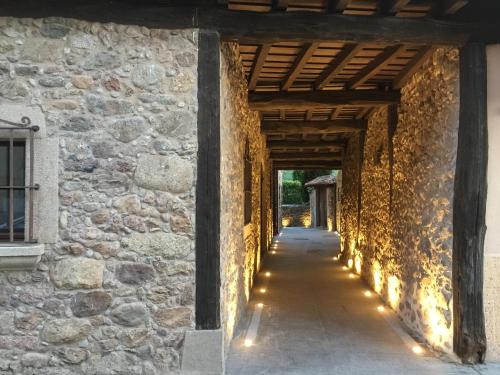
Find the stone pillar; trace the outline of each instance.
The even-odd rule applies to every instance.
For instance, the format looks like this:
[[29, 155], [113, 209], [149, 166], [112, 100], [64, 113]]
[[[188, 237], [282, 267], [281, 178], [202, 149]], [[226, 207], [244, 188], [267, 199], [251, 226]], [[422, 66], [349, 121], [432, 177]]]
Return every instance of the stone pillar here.
[[486, 210], [486, 227], [484, 269], [484, 301], [485, 323], [488, 347], [487, 356], [487, 361], [500, 361], [500, 274], [498, 270], [500, 266], [500, 176], [497, 171], [500, 166], [500, 44], [487, 46], [487, 98], [489, 143], [488, 150], [489, 156], [487, 176], [488, 188]]

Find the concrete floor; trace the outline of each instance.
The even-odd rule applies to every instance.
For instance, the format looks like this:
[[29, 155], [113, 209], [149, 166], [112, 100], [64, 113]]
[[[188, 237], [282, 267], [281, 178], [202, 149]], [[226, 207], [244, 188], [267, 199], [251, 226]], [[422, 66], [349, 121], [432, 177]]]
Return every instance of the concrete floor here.
[[[402, 328], [394, 329], [383, 315], [376, 308], [381, 303], [377, 296], [367, 297], [363, 294], [367, 289], [359, 278], [349, 279], [349, 272], [342, 270], [341, 265], [332, 259], [338, 252], [338, 237], [331, 233], [314, 229], [286, 228], [278, 238], [276, 254], [268, 256], [254, 288], [247, 315], [243, 319], [231, 345], [226, 365], [226, 373], [230, 375], [261, 374], [346, 374], [350, 375], [371, 374], [397, 375], [446, 374], [500, 374], [500, 367], [490, 365], [478, 367], [465, 366], [439, 359], [427, 352], [420, 356], [413, 353], [407, 336], [396, 333]], [[255, 307], [261, 301], [264, 305], [254, 345], [250, 347], [244, 347], [244, 341]], [[266, 270], [271, 272], [271, 278], [263, 277]], [[262, 286], [268, 288], [265, 294], [259, 293]]]

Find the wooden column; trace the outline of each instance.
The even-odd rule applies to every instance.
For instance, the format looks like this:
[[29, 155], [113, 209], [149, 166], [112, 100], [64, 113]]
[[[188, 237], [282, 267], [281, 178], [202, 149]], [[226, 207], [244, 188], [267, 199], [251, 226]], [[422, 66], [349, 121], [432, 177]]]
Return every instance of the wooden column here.
[[278, 195], [278, 172], [277, 170], [273, 168], [272, 171], [271, 181], [272, 185], [272, 204], [273, 226], [273, 236], [277, 235], [279, 232], [279, 217], [278, 212], [279, 208]]
[[469, 43], [460, 49], [460, 107], [457, 156], [454, 191], [453, 216], [453, 301], [454, 333], [454, 350], [464, 363], [482, 363], [485, 357], [486, 345], [483, 299], [483, 267], [486, 199], [487, 185], [487, 154], [488, 150], [486, 106], [486, 56], [484, 43]]
[[200, 30], [199, 37], [198, 66], [198, 156], [196, 194], [196, 304], [195, 309], [196, 329], [220, 329], [220, 181], [220, 41], [219, 36], [216, 32]]

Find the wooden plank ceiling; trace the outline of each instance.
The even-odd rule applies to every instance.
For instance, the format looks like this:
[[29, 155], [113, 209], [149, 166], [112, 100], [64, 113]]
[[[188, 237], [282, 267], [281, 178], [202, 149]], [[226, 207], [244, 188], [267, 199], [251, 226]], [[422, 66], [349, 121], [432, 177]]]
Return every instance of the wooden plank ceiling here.
[[[430, 55], [433, 48], [427, 45], [355, 43], [319, 40], [306, 43], [291, 41], [282, 41], [270, 44], [240, 44], [240, 53], [248, 82], [250, 106], [261, 113], [262, 128], [276, 166], [289, 167], [322, 167], [326, 164], [340, 169], [344, 146], [351, 135], [366, 128], [367, 119], [378, 106], [399, 102], [399, 90]], [[436, 1], [408, 0], [339, 0], [335, 1], [317, 0], [232, 0], [223, 2], [229, 10], [260, 12], [283, 12], [288, 11], [331, 12], [360, 16], [381, 15], [399, 17], [445, 17], [462, 9], [469, 2], [465, 0]]]

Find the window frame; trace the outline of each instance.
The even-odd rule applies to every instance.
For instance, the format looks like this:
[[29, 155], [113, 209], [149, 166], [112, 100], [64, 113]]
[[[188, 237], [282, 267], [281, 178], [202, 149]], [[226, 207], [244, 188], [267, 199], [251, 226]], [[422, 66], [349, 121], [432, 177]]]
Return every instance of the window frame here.
[[[34, 236], [34, 191], [39, 189], [39, 185], [34, 183], [34, 167], [35, 161], [34, 138], [34, 134], [40, 130], [39, 125], [32, 125], [29, 117], [23, 116], [20, 123], [5, 120], [0, 118], [0, 142], [7, 143], [8, 160], [7, 171], [8, 169], [6, 185], [0, 185], [0, 191], [7, 190], [8, 229], [4, 232], [0, 234], [0, 245], [24, 243], [38, 243]], [[24, 190], [24, 225], [23, 232], [16, 232], [14, 212], [15, 192]], [[14, 148], [17, 144], [23, 144], [24, 148], [24, 168], [22, 184], [17, 184], [14, 180], [14, 165], [15, 161]]]

